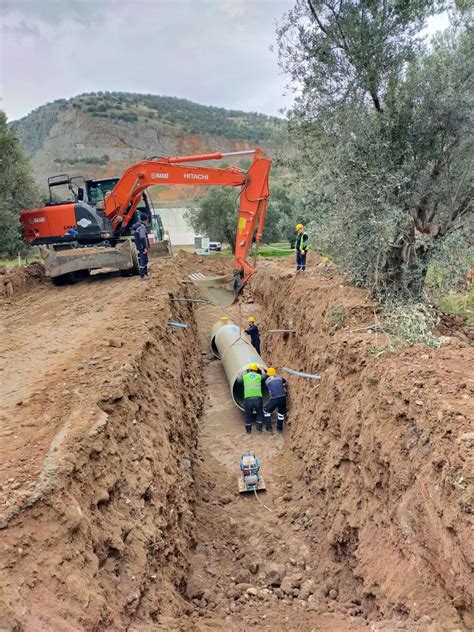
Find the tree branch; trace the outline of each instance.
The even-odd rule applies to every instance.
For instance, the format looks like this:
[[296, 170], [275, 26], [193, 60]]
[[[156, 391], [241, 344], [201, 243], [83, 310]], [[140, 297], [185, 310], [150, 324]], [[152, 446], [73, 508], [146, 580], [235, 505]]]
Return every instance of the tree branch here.
[[342, 48], [346, 51], [344, 52], [348, 53], [349, 49], [345, 35], [340, 26], [339, 19], [338, 21], [339, 15], [335, 11], [333, 7], [330, 3], [326, 2], [324, 2], [324, 4], [329, 10], [332, 14], [335, 20], [336, 26], [342, 41]]
[[312, 14], [319, 27], [323, 33], [324, 33], [327, 37], [328, 33], [326, 29], [320, 20], [313, 5], [312, 4], [311, 0], [307, 0], [307, 3]]

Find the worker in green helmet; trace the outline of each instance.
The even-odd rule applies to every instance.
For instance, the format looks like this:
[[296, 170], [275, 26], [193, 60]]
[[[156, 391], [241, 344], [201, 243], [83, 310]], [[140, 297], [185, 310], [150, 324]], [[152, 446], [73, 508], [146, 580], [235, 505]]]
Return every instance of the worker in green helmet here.
[[240, 374], [236, 380], [237, 384], [243, 384], [244, 393], [245, 428], [247, 433], [251, 434], [254, 411], [256, 415], [256, 428], [258, 432], [262, 432], [263, 426], [263, 398], [262, 391], [263, 381], [265, 376], [259, 368], [257, 364], [253, 363], [248, 366], [248, 370]]

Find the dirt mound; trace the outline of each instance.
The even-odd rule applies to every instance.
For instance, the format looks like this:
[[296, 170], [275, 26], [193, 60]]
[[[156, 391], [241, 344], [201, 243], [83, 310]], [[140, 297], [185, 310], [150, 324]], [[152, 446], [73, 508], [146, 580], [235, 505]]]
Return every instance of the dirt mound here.
[[29, 290], [43, 282], [45, 278], [44, 266], [38, 263], [34, 263], [23, 267], [9, 266], [0, 267], [0, 297], [11, 297]]
[[451, 337], [456, 337], [465, 342], [474, 343], [474, 327], [469, 325], [466, 318], [460, 315], [440, 314], [440, 321], [437, 327], [438, 331], [444, 336]]
[[[178, 591], [186, 579], [188, 550], [193, 538], [194, 461], [196, 457], [197, 416], [202, 405], [201, 358], [190, 309], [186, 304], [170, 302], [170, 293], [179, 296], [190, 290], [178, 282], [188, 271], [189, 257], [180, 257], [172, 261], [154, 262], [151, 282], [107, 276], [60, 289], [47, 285], [4, 305], [2, 315], [7, 324], [1, 348], [3, 374], [12, 378], [2, 382], [1, 437], [1, 581], [4, 593], [0, 617], [8, 629], [43, 630], [124, 629], [132, 620], [153, 622], [156, 613], [181, 613], [184, 602]], [[166, 326], [169, 320], [190, 323], [186, 332]]]

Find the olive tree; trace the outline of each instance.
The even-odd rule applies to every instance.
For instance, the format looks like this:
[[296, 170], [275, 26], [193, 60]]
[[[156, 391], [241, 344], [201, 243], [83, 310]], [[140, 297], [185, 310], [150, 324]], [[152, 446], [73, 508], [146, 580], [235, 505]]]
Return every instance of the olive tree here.
[[435, 41], [430, 49], [422, 47], [418, 34], [427, 16], [440, 7], [428, 2], [379, 0], [367, 1], [299, 0], [294, 9], [285, 15], [279, 29], [280, 62], [299, 91], [290, 115], [290, 129], [299, 149], [299, 168], [306, 172], [306, 197], [313, 200], [315, 231], [319, 245], [335, 258], [355, 281], [408, 297], [420, 293], [430, 258], [437, 249], [437, 243], [457, 231], [466, 235], [472, 218], [470, 164], [472, 127], [472, 32], [459, 25]]
[[8, 127], [5, 113], [0, 110], [0, 257], [15, 256], [19, 251], [23, 251], [24, 247], [21, 237], [19, 218], [19, 211], [30, 207], [38, 202], [38, 196], [33, 179], [29, 162], [22, 150], [19, 142], [15, 135]]

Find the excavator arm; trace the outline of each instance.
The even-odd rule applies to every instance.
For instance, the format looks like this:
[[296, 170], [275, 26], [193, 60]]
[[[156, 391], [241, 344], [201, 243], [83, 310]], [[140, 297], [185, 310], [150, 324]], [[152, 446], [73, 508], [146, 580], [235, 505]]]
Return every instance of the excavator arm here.
[[[207, 154], [192, 156], [161, 158], [142, 161], [129, 168], [106, 198], [104, 204], [104, 214], [111, 220], [113, 231], [117, 234], [123, 233], [131, 220], [144, 190], [150, 186], [157, 185], [228, 186], [240, 187], [240, 199], [236, 235], [236, 244], [234, 256], [234, 271], [232, 277], [193, 277], [193, 282], [203, 290], [212, 301], [224, 306], [232, 303], [256, 270], [247, 258], [253, 241], [261, 241], [269, 193], [268, 184], [271, 160], [259, 149], [251, 151]], [[247, 171], [235, 167], [217, 168], [184, 164], [194, 162], [215, 160], [253, 154], [253, 161]]]

